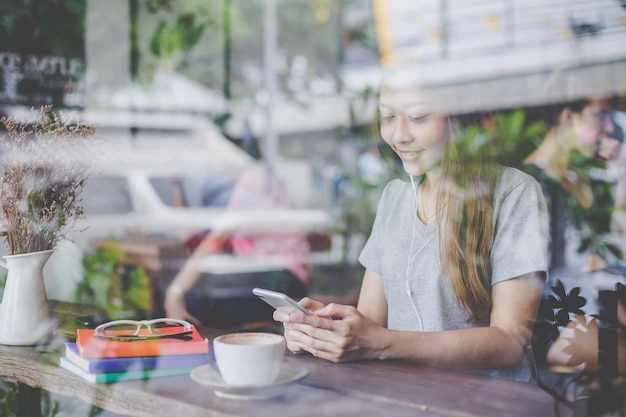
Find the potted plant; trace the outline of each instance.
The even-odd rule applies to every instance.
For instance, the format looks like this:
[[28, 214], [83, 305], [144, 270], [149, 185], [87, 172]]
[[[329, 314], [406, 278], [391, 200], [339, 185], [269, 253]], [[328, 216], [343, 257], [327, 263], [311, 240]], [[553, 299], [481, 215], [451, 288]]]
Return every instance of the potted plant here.
[[21, 121], [6, 117], [0, 119], [8, 134], [3, 137], [4, 151], [3, 173], [0, 185], [0, 198], [2, 206], [4, 230], [9, 253], [0, 263], [8, 272], [0, 310], [0, 344], [27, 345], [36, 343], [48, 334], [51, 328], [43, 279], [42, 269], [56, 245], [70, 226], [83, 213], [79, 197], [89, 173], [89, 154], [95, 127], [79, 123], [77, 115], [58, 114], [49, 106], [43, 106], [31, 121]]

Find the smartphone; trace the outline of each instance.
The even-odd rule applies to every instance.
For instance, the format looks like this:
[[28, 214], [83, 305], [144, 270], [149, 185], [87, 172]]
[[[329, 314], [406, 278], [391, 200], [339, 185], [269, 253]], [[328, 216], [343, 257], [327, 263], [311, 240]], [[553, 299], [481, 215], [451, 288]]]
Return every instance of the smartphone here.
[[293, 311], [297, 310], [302, 312], [307, 315], [312, 315], [313, 313], [300, 305], [294, 300], [287, 295], [283, 293], [278, 292], [265, 289], [258, 288], [254, 288], [252, 292], [261, 299], [276, 309], [280, 308], [284, 308], [289, 309]]
[[143, 310], [139, 309], [137, 310], [128, 310], [109, 313], [98, 313], [90, 315], [76, 317], [74, 321], [78, 324], [89, 328], [96, 327], [101, 324], [116, 320], [148, 320], [154, 318], [155, 312], [148, 310]]

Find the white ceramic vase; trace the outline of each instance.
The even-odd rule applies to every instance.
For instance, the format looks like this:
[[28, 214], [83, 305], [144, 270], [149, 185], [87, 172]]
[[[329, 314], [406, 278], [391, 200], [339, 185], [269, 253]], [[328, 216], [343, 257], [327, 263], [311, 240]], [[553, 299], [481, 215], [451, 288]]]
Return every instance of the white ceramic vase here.
[[53, 252], [53, 250], [44, 251], [15, 255], [5, 256], [0, 261], [0, 265], [8, 270], [8, 274], [0, 307], [0, 344], [22, 346], [35, 345], [50, 335], [52, 329], [42, 269]]

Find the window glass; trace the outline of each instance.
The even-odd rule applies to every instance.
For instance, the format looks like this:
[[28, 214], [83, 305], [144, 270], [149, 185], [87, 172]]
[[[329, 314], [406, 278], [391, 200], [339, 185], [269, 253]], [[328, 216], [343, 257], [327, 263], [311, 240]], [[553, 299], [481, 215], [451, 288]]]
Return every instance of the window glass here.
[[127, 180], [123, 177], [111, 176], [92, 176], [88, 181], [82, 193], [83, 207], [86, 216], [95, 215], [108, 215], [129, 213], [133, 211], [132, 199], [130, 193]]
[[227, 205], [233, 190], [233, 183], [219, 174], [202, 176], [166, 177], [151, 177], [150, 182], [158, 196], [164, 204], [173, 207], [224, 207]]
[[[609, 215], [622, 224], [626, 207], [626, 147], [600, 140], [606, 135], [621, 144], [626, 126], [626, 11], [621, 0], [530, 0], [526, 1], [486, 0], [74, 0], [39, 1], [3, 0], [0, 6], [0, 115], [23, 121], [33, 120], [30, 111], [46, 104], [63, 113], [77, 112], [80, 120], [98, 127], [94, 139], [105, 144], [94, 156], [97, 166], [81, 197], [86, 215], [142, 213], [142, 233], [151, 234], [158, 225], [181, 241], [207, 225], [183, 213], [184, 223], [169, 214], [195, 208], [226, 210], [236, 186], [257, 163], [263, 165], [280, 191], [267, 197], [296, 212], [308, 225], [308, 214], [332, 219], [327, 230], [341, 246], [341, 261], [353, 265], [370, 232], [381, 192], [389, 180], [404, 174], [391, 148], [382, 141], [377, 122], [377, 94], [383, 78], [408, 67], [460, 124], [476, 124], [500, 138], [503, 162], [531, 174], [540, 182], [551, 205], [551, 258], [555, 267], [583, 257], [575, 255], [580, 246], [587, 255], [601, 255], [608, 263], [616, 260], [611, 242], [626, 242], [623, 236], [605, 236]], [[563, 108], [582, 115], [576, 128], [591, 159], [561, 151], [551, 133], [565, 117]], [[604, 180], [603, 190], [571, 187], [570, 178], [583, 178], [592, 185]], [[133, 170], [144, 183], [136, 190], [130, 188], [125, 173]], [[596, 104], [584, 111], [575, 107], [588, 98]], [[597, 210], [599, 201], [611, 210]]]

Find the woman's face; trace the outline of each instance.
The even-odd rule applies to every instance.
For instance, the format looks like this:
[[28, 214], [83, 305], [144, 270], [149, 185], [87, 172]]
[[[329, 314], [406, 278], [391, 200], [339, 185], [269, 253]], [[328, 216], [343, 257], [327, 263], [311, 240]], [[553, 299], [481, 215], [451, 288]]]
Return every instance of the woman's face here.
[[382, 87], [379, 104], [380, 118], [380, 132], [383, 139], [399, 157], [406, 172], [412, 175], [420, 175], [429, 171], [438, 164], [447, 141], [448, 125], [448, 120], [446, 116], [436, 111], [434, 107], [424, 94], [417, 90], [405, 91], [395, 90], [389, 87]]

